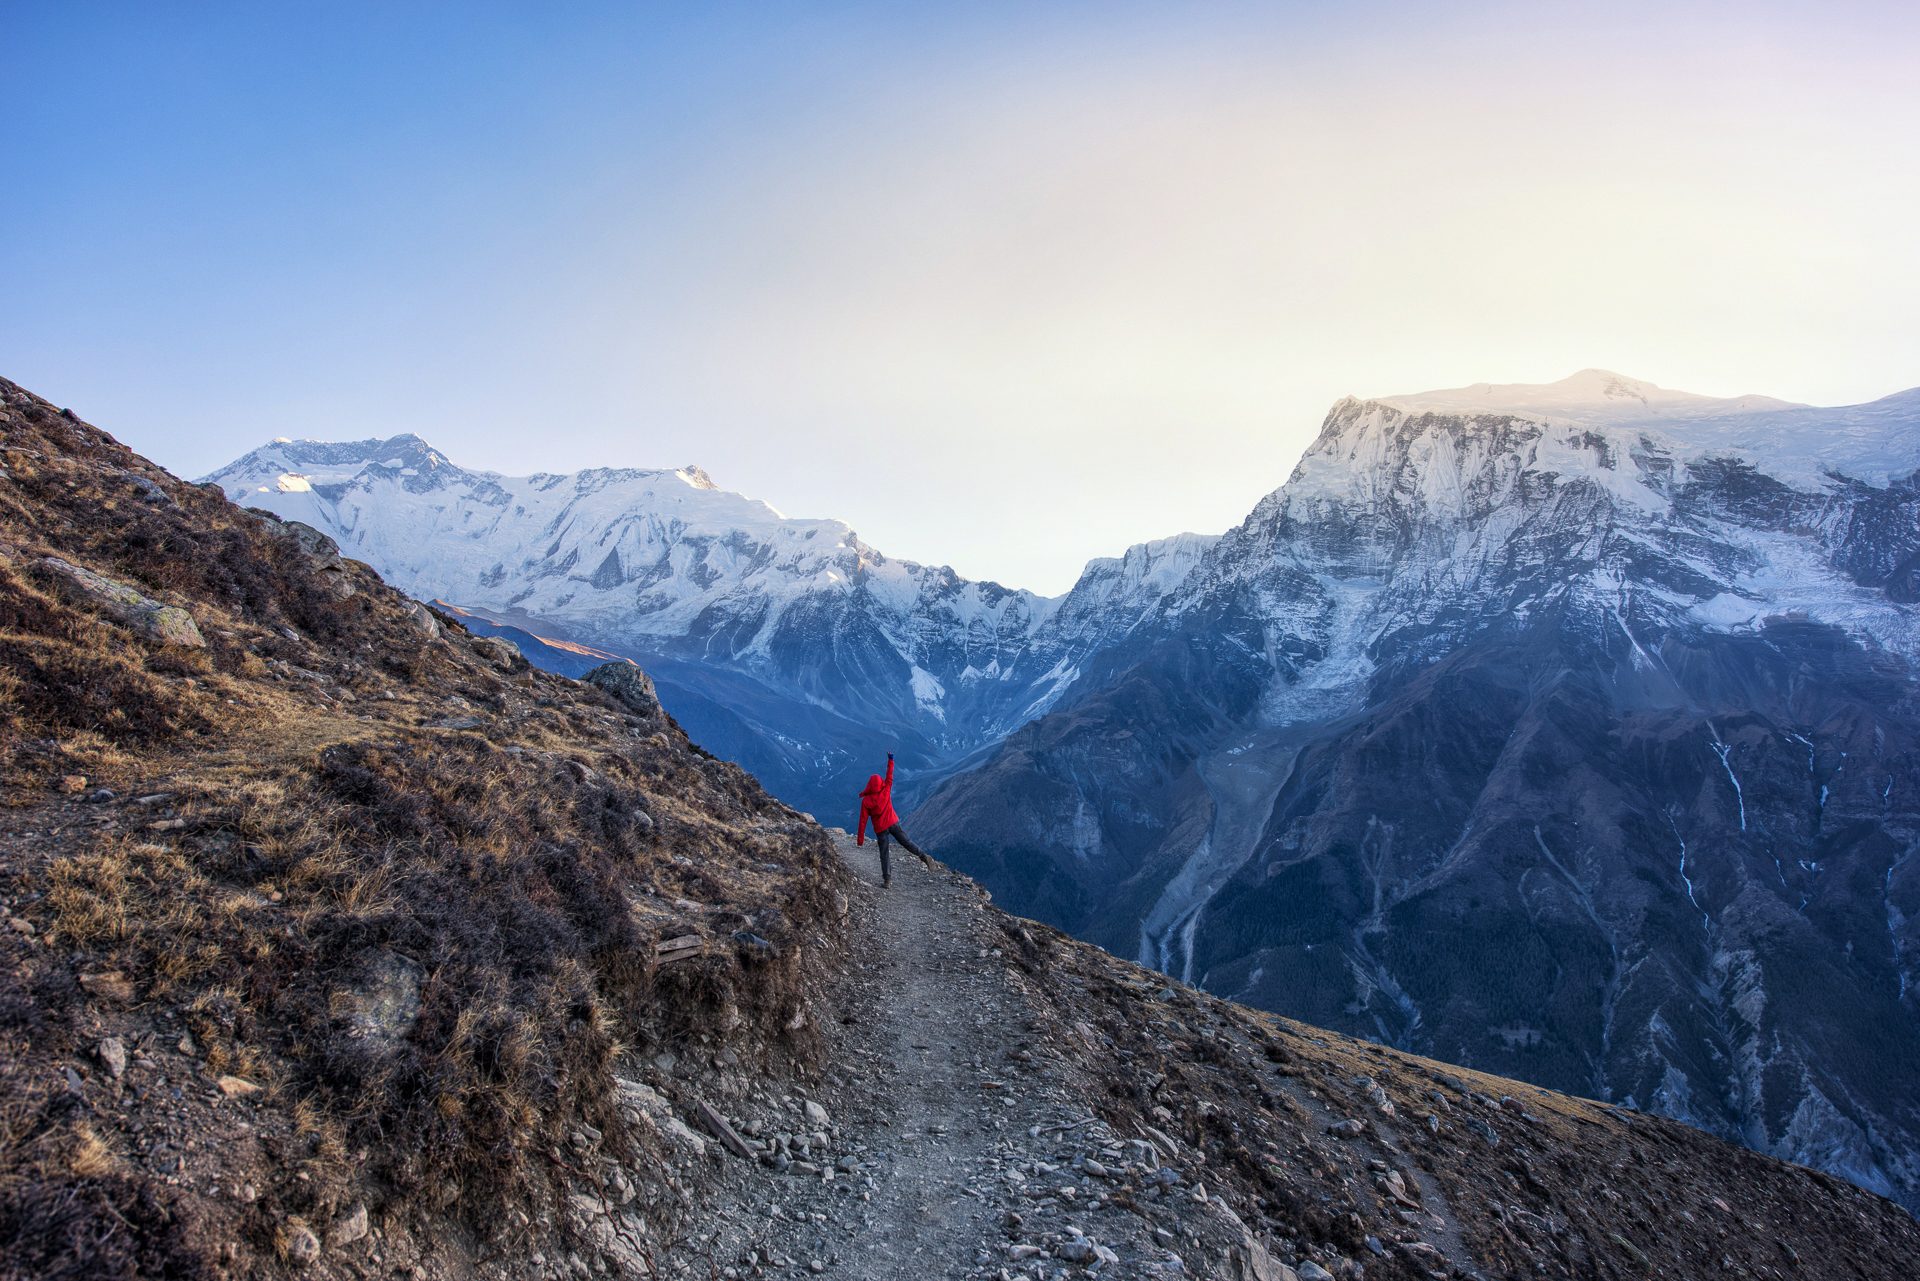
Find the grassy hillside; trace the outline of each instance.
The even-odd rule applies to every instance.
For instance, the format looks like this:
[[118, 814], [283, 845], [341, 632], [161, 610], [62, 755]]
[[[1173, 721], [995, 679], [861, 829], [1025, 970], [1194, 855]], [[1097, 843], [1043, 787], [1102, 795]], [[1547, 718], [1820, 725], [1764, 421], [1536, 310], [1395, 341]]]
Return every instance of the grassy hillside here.
[[[384, 587], [371, 572], [155, 467], [95, 429], [2, 381], [5, 479], [0, 485], [0, 890], [11, 923], [0, 943], [0, 1268], [21, 1277], [241, 1274], [299, 1253], [365, 1206], [385, 1219], [462, 1222], [483, 1239], [539, 1225], [561, 1187], [556, 1157], [585, 1124], [612, 1153], [643, 1156], [660, 1141], [622, 1118], [609, 1069], [620, 1055], [688, 1043], [804, 1062], [815, 1042], [802, 1014], [803, 933], [827, 928], [841, 872], [826, 840], [736, 767], [704, 755], [659, 711], [641, 716], [596, 688], [513, 664]], [[147, 599], [123, 622], [52, 562], [92, 571]], [[202, 644], [147, 639], [139, 609], [186, 610]], [[693, 935], [698, 963], [660, 963], [658, 942]]]

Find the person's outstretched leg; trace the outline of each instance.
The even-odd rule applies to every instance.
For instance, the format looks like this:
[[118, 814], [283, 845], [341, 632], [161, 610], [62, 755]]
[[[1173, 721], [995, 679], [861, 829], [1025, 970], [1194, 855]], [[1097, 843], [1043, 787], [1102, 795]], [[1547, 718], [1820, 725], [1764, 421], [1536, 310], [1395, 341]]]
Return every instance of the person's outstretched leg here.
[[887, 835], [896, 840], [908, 851], [920, 858], [930, 872], [934, 868], [934, 861], [924, 852], [914, 845], [904, 832], [903, 827], [897, 823], [888, 829]]
[[876, 839], [883, 878], [883, 886], [890, 885], [891, 878], [890, 869], [889, 839], [885, 833], [876, 833]]

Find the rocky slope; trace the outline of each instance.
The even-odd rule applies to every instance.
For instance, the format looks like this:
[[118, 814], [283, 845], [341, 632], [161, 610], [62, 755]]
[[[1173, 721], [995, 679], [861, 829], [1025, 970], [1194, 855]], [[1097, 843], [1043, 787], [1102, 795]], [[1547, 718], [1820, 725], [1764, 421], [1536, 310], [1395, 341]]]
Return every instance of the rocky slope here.
[[1449, 1276], [1785, 1275], [1805, 1262], [1876, 1280], [1910, 1274], [1920, 1231], [1892, 1202], [1674, 1124], [1421, 1059], [1238, 1007], [996, 909], [966, 876], [910, 865], [882, 892], [870, 855], [770, 799], [736, 766], [699, 751], [663, 716], [644, 673], [616, 662], [580, 682], [531, 670], [512, 648], [434, 617], [309, 529], [250, 515], [153, 467], [96, 429], [0, 381], [0, 907], [0, 1277], [646, 1278], [1215, 1276], [1268, 1281]]
[[658, 1232], [672, 1229], [687, 1205], [676, 1127], [624, 1107], [635, 1055], [703, 1045], [752, 1071], [791, 1074], [818, 1054], [805, 991], [832, 952], [845, 876], [827, 838], [738, 769], [692, 747], [624, 662], [583, 684], [531, 670], [511, 647], [440, 622], [311, 530], [240, 511], [216, 491], [180, 482], [81, 420], [0, 381], [0, 907], [0, 1277], [454, 1276], [488, 1255], [519, 1260], [576, 1247], [575, 1196], [604, 1185]]
[[1047, 716], [1013, 734], [981, 768], [948, 781], [908, 822], [953, 863], [981, 877], [1008, 905], [1235, 998], [1412, 1050], [1654, 1110], [1920, 1204], [1920, 1038], [1910, 980], [1920, 895], [1916, 573], [1920, 573], [1920, 391], [1841, 410], [1694, 398], [1591, 370], [1552, 387], [1487, 387], [1336, 405], [1290, 481], [1212, 548], [1126, 637], [1087, 663]]
[[[1893, 1203], [1811, 1171], [1737, 1149], [1683, 1125], [1454, 1067], [1237, 1006], [994, 908], [971, 878], [907, 861], [882, 891], [874, 852], [835, 832], [837, 848], [857, 876], [849, 915], [850, 965], [818, 989], [832, 1068], [804, 1095], [768, 1090], [728, 1102], [752, 1150], [747, 1161], [716, 1154], [708, 1215], [676, 1256], [715, 1272], [992, 1281], [1069, 1277], [1206, 1277], [1245, 1281], [1442, 1277], [1787, 1276], [1808, 1268], [1859, 1277], [1904, 1277], [1920, 1250], [1920, 1228]], [[649, 1078], [691, 1118], [717, 1083], [699, 1063], [674, 1062]]]

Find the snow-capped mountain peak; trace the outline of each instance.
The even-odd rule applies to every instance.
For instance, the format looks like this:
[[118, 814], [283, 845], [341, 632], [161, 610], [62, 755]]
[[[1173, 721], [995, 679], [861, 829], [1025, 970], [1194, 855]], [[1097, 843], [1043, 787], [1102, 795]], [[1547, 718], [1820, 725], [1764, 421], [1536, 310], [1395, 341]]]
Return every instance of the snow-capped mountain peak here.
[[1489, 413], [1541, 418], [1579, 425], [1620, 425], [1721, 417], [1803, 407], [1790, 402], [1758, 395], [1718, 398], [1671, 390], [1607, 370], [1585, 369], [1553, 384], [1475, 384], [1465, 387], [1378, 398], [1378, 402], [1411, 413], [1484, 414]]
[[[931, 757], [970, 749], [1035, 698], [1013, 674], [1034, 667], [1034, 634], [1054, 613], [1057, 601], [888, 556], [863, 543], [844, 521], [791, 519], [764, 502], [721, 488], [697, 465], [671, 469], [600, 468], [516, 477], [462, 468], [415, 434], [351, 442], [273, 440], [209, 476], [233, 501], [316, 526], [396, 586], [421, 599], [442, 598], [498, 619], [557, 625], [571, 638], [659, 663], [688, 662], [708, 674], [723, 669], [750, 678], [758, 692], [735, 680], [725, 695], [766, 711], [768, 698], [919, 732]], [[803, 738], [790, 722], [772, 736], [792, 747]], [[991, 670], [995, 680], [965, 679]]]
[[[252, 494], [339, 490], [360, 478], [406, 477], [410, 491], [419, 492], [461, 484], [482, 486], [505, 479], [500, 473], [462, 469], [416, 433], [404, 433], [386, 439], [334, 442], [278, 437], [207, 477], [221, 485], [233, 502], [257, 506]], [[673, 477], [691, 489], [724, 492], [701, 467], [691, 465], [678, 469], [647, 470], [598, 468], [581, 473], [598, 483], [641, 476]], [[527, 479], [547, 482], [552, 475], [543, 473]]]
[[[1911, 430], [1920, 402], [1920, 388], [1865, 404], [1824, 409], [1755, 395], [1719, 399], [1669, 390], [1607, 371], [1590, 368], [1554, 384], [1488, 384], [1364, 400], [1348, 397], [1337, 404], [1291, 480], [1289, 490], [1296, 499], [1358, 484], [1363, 489], [1387, 483], [1376, 462], [1399, 446], [1388, 442], [1406, 436], [1421, 467], [1423, 492], [1449, 489], [1450, 469], [1503, 459], [1511, 466], [1524, 456], [1528, 469], [1560, 475], [1582, 474], [1628, 503], [1663, 504], [1665, 481], [1696, 462], [1730, 460], [1804, 493], [1820, 493], [1848, 480], [1882, 487], [1920, 467], [1920, 435]], [[1530, 452], [1516, 454], [1511, 446], [1525, 438]]]
[[[1920, 390], [1841, 409], [1686, 395], [1600, 369], [1545, 386], [1486, 385], [1336, 404], [1292, 476], [1144, 610], [1091, 610], [1105, 649], [1062, 654], [1075, 684], [975, 770], [947, 781], [907, 818], [913, 832], [1008, 905], [1218, 993], [1456, 1063], [1510, 1062], [1531, 1079], [1675, 1116], [1920, 1205], [1920, 1072], [1891, 1068], [1920, 1056], [1854, 1049], [1915, 1032], [1920, 728]], [[1129, 559], [1094, 563], [1047, 630], [1074, 621], [1097, 596], [1128, 603], [1154, 578]]]

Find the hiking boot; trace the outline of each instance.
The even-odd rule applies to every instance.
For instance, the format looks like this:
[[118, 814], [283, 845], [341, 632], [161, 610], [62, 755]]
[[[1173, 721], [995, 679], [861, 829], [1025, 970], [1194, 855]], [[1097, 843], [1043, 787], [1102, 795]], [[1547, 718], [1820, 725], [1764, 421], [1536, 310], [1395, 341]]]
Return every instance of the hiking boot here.
[[890, 875], [883, 877], [883, 887], [890, 887], [891, 883], [891, 878]]

